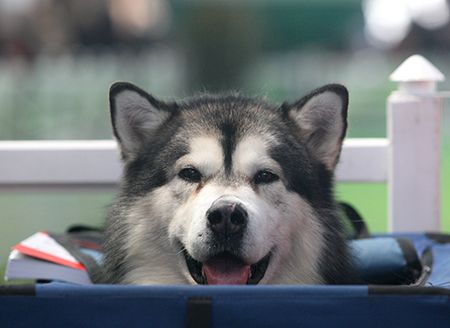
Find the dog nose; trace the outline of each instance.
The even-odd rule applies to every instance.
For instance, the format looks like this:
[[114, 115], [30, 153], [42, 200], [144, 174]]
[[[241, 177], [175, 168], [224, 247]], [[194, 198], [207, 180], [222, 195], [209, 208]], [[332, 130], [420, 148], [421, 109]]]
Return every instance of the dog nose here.
[[216, 233], [227, 234], [236, 234], [242, 232], [247, 225], [248, 217], [247, 211], [245, 210], [243, 206], [238, 203], [227, 201], [220, 201], [213, 204], [206, 214], [210, 229]]

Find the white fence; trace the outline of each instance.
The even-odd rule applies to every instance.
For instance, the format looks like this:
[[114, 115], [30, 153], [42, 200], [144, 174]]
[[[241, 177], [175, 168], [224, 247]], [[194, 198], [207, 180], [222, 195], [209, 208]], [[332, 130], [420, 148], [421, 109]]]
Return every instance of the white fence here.
[[[340, 162], [337, 169], [337, 180], [345, 182], [387, 182], [389, 186], [389, 219], [391, 231], [440, 231], [440, 119], [442, 108], [440, 95], [435, 89], [436, 81], [443, 79], [443, 75], [421, 56], [412, 56], [406, 61], [392, 74], [391, 78], [399, 83], [399, 89], [393, 92], [388, 99], [388, 139], [349, 139], [345, 140]], [[11, 192], [17, 190], [70, 189], [115, 189], [121, 173], [121, 167], [116, 143], [111, 140], [87, 140], [85, 141], [0, 141], [0, 192]]]

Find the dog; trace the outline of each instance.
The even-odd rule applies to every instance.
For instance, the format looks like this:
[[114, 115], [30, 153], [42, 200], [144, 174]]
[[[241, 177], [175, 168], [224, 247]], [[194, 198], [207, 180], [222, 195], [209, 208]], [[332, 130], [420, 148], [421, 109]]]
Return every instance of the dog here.
[[109, 96], [113, 131], [119, 145], [124, 168], [120, 191], [109, 212], [106, 222], [106, 233], [104, 270], [105, 282], [123, 284], [202, 284], [217, 285], [274, 284], [348, 284], [353, 276], [352, 265], [333, 193], [333, 173], [339, 158], [347, 127], [348, 91], [343, 85], [329, 84], [313, 91], [296, 102], [274, 105], [265, 100], [233, 94], [219, 95], [206, 94], [178, 102], [162, 102], [131, 83], [119, 82], [112, 85]]

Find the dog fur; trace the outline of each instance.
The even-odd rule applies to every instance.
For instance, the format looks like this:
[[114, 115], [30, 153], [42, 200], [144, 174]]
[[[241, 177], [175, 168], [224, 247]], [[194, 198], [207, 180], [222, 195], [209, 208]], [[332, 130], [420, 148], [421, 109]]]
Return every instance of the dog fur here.
[[[219, 263], [219, 268], [212, 269], [222, 282], [228, 282], [222, 258], [215, 262], [210, 259], [225, 253], [238, 268], [239, 274], [247, 274], [251, 264], [250, 277], [258, 275], [252, 283], [267, 284], [336, 284], [349, 283], [354, 275], [333, 192], [333, 172], [338, 161], [347, 126], [348, 93], [344, 86], [333, 84], [324, 86], [291, 104], [274, 105], [262, 99], [244, 97], [237, 94], [221, 95], [203, 95], [180, 102], [162, 102], [132, 84], [120, 82], [113, 85], [110, 91], [110, 104], [113, 130], [120, 147], [124, 169], [119, 195], [112, 206], [106, 222], [105, 265], [105, 282], [129, 284], [189, 284], [206, 283], [198, 274], [205, 274], [206, 263]], [[238, 225], [224, 228], [226, 232], [217, 235], [209, 213], [218, 201], [242, 208]], [[198, 266], [196, 275], [192, 273], [192, 266]], [[239, 232], [230, 234], [231, 228], [236, 228]]]

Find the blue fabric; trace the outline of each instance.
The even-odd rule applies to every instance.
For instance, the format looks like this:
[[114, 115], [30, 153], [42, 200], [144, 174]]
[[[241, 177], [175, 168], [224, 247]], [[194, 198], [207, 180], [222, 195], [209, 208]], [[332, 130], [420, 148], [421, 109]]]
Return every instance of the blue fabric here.
[[403, 238], [411, 240], [413, 242], [416, 249], [419, 255], [422, 255], [424, 251], [427, 247], [432, 246], [437, 244], [436, 242], [428, 238], [427, 238], [425, 234], [400, 233], [394, 233], [396, 234], [391, 234], [388, 236], [395, 238]]
[[214, 327], [241, 327], [245, 328], [252, 327], [348, 327], [362, 328], [383, 327], [444, 327], [448, 328], [450, 323], [450, 304], [448, 298], [417, 296], [377, 296], [342, 298], [338, 297], [328, 297], [308, 296], [310, 297], [276, 300], [269, 302], [258, 299], [252, 301], [231, 299], [220, 299], [216, 301], [213, 308], [214, 318]]
[[[159, 327], [185, 327], [187, 300], [194, 297], [211, 298], [213, 327], [278, 327], [344, 327], [348, 328], [397, 327], [450, 327], [450, 296], [425, 294], [403, 295], [397, 293], [389, 295], [369, 294], [367, 286], [118, 286], [106, 285], [84, 286], [60, 283], [37, 284], [36, 296], [0, 296], [0, 327]], [[436, 286], [449, 287], [450, 269], [450, 245], [438, 244], [422, 235], [401, 235], [413, 240], [416, 248], [421, 252], [428, 246], [432, 246], [434, 260], [432, 273], [428, 280], [428, 286]], [[372, 244], [365, 244], [365, 251], [376, 251], [376, 241]], [[372, 263], [378, 263], [378, 259], [374, 257]], [[391, 243], [384, 241], [386, 247]]]
[[450, 288], [450, 244], [445, 244], [439, 245], [439, 244], [432, 247], [433, 261], [432, 271], [426, 285], [437, 287]]
[[35, 287], [37, 296], [42, 298], [59, 297], [109, 297], [112, 293], [116, 297], [142, 297], [163, 298], [180, 297], [186, 299], [190, 297], [232, 297], [244, 298], [250, 295], [253, 298], [257, 297], [292, 298], [300, 296], [305, 297], [312, 295], [319, 296], [324, 295], [327, 297], [366, 297], [368, 292], [367, 286], [327, 286], [321, 285], [315, 286], [301, 285], [289, 286], [291, 285], [231, 286], [192, 286], [184, 285], [150, 286], [112, 285], [80, 285], [56, 282], [45, 284], [39, 284]]
[[445, 296], [415, 295], [404, 296], [368, 295], [367, 286], [243, 286], [239, 287], [191, 286], [109, 286], [105, 285], [91, 286], [80, 286], [58, 283], [38, 285], [36, 297], [0, 297], [0, 317], [1, 327], [46, 327], [51, 326], [68, 328], [75, 327], [184, 327], [186, 316], [186, 302], [189, 297], [208, 297], [212, 299], [212, 315], [213, 327], [334, 327], [385, 327], [389, 326], [406, 327], [448, 327], [450, 320], [450, 298]]
[[350, 247], [354, 260], [355, 265], [363, 281], [375, 281], [379, 276], [394, 274], [406, 266], [406, 260], [400, 247], [395, 238], [385, 237], [381, 237], [379, 238], [375, 238], [356, 240], [350, 242]]
[[444, 244], [440, 244], [433, 240], [428, 238], [425, 234], [392, 234], [393, 237], [409, 238], [413, 243], [419, 255], [421, 256], [427, 248], [431, 248], [432, 255], [433, 259], [431, 275], [427, 278], [426, 286], [440, 287], [445, 288], [450, 288], [450, 243]]

